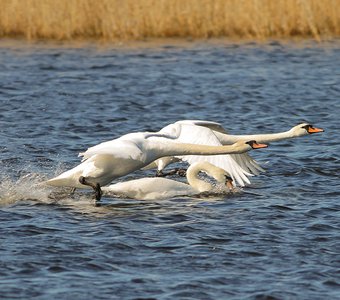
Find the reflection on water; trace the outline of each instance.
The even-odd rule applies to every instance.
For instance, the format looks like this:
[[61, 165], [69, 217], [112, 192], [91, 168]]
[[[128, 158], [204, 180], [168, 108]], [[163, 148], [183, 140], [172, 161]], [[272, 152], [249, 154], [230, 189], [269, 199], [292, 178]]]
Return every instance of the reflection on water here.
[[[339, 40], [323, 44], [311, 42], [286, 43], [272, 42], [264, 44], [217, 41], [203, 42], [170, 42], [98, 47], [87, 44], [25, 44], [21, 42], [1, 41], [0, 46], [0, 161], [1, 277], [0, 282], [2, 298], [119, 299], [185, 299], [304, 299], [337, 298], [339, 285], [338, 271], [339, 155], [340, 151], [337, 139], [340, 85], [338, 62], [340, 58]], [[104, 197], [100, 207], [93, 206], [92, 190], [78, 190], [72, 196], [70, 189], [57, 189], [45, 186], [42, 182], [79, 163], [78, 153], [95, 144], [134, 131], [155, 131], [178, 119], [204, 119], [220, 122], [232, 133], [274, 132], [286, 130], [302, 121], [307, 121], [326, 129], [326, 133], [273, 144], [269, 149], [250, 153], [267, 169], [266, 173], [252, 179], [252, 185], [236, 193], [147, 201], [110, 197]], [[121, 179], [126, 180], [154, 175], [153, 171], [139, 171]]]

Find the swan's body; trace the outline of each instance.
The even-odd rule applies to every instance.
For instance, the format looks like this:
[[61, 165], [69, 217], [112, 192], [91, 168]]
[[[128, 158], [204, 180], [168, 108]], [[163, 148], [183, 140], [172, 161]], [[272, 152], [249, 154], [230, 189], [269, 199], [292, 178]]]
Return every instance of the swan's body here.
[[[169, 125], [163, 128], [160, 132], [176, 135], [178, 140], [184, 143], [188, 143], [208, 145], [228, 145], [243, 140], [255, 140], [260, 143], [268, 143], [298, 137], [322, 131], [323, 129], [314, 128], [311, 124], [304, 123], [297, 125], [287, 131], [276, 133], [248, 135], [229, 135], [220, 123], [210, 121], [190, 120], [182, 120]], [[244, 182], [249, 183], [247, 176], [250, 174], [256, 175], [261, 171], [265, 171], [246, 153], [241, 154], [233, 154], [222, 156], [211, 156], [207, 157], [187, 156], [182, 158], [188, 162], [195, 161], [208, 161], [228, 171], [233, 179], [243, 187]], [[176, 158], [170, 157], [164, 157], [157, 160], [144, 169], [148, 169], [157, 167], [159, 173], [169, 164], [176, 160]]]
[[232, 188], [232, 181], [229, 175], [226, 171], [207, 162], [193, 163], [188, 169], [186, 175], [189, 184], [169, 179], [156, 177], [152, 178], [144, 178], [118, 183], [107, 186], [102, 188], [104, 193], [112, 194], [135, 199], [144, 200], [166, 199], [181, 196], [188, 196], [210, 191], [213, 189], [213, 185], [197, 177], [198, 173], [202, 171], [215, 178], [217, 182], [224, 184], [230, 189]]
[[253, 148], [253, 142], [238, 142], [232, 145], [224, 146], [207, 146], [173, 142], [172, 136], [167, 134], [161, 133], [140, 132], [125, 135], [117, 139], [99, 144], [90, 148], [85, 152], [80, 154], [83, 158], [83, 162], [74, 168], [46, 182], [53, 186], [66, 186], [76, 188], [85, 188], [92, 187], [96, 192], [96, 198], [100, 200], [100, 187], [108, 184], [113, 180], [120, 177], [140, 169], [157, 159], [164, 156], [188, 155], [192, 154], [199, 155], [211, 155], [231, 153], [242, 153]]

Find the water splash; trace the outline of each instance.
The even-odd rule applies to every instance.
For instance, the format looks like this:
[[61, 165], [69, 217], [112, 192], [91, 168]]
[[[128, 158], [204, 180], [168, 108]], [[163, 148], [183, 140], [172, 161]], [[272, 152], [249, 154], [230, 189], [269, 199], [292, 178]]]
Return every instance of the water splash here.
[[44, 174], [32, 172], [22, 171], [23, 174], [18, 178], [14, 179], [7, 174], [3, 175], [0, 181], [0, 205], [7, 205], [14, 204], [21, 201], [32, 201], [49, 204], [57, 203], [69, 200], [75, 201], [72, 198], [70, 193], [71, 189], [69, 188], [60, 188], [56, 189], [47, 185], [46, 182], [50, 176]]
[[44, 202], [51, 202], [51, 199], [49, 199], [49, 195], [52, 190], [42, 183], [46, 180], [45, 176], [37, 173], [28, 173], [15, 180], [6, 175], [2, 176], [0, 184], [0, 205], [8, 205], [13, 204], [19, 201], [30, 200]]
[[35, 173], [28, 173], [15, 180], [7, 176], [2, 176], [0, 187], [0, 206], [7, 206], [29, 201], [38, 204], [55, 205], [72, 210], [74, 212], [85, 214], [90, 214], [98, 217], [99, 216], [106, 215], [110, 210], [106, 207], [98, 207], [94, 205], [95, 203], [90, 193], [84, 192], [77, 192], [73, 194], [70, 193], [71, 189], [66, 187], [64, 188], [56, 188], [46, 185], [45, 182], [48, 179], [46, 175]]
[[231, 194], [229, 195], [240, 193], [244, 190], [240, 187], [236, 186], [235, 185], [231, 191], [226, 185], [220, 183], [216, 183], [215, 182], [214, 187], [211, 192], [214, 193], [227, 194], [225, 195]]

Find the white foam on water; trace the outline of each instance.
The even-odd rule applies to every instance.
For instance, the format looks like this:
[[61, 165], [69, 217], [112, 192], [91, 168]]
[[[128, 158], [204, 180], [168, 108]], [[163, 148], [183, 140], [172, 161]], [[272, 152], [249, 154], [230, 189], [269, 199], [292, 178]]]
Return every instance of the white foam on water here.
[[6, 205], [13, 204], [19, 201], [28, 200], [36, 200], [44, 202], [51, 201], [48, 197], [52, 190], [43, 184], [42, 184], [46, 179], [43, 175], [35, 173], [29, 173], [22, 176], [15, 180], [6, 175], [2, 176], [0, 183], [0, 205]]

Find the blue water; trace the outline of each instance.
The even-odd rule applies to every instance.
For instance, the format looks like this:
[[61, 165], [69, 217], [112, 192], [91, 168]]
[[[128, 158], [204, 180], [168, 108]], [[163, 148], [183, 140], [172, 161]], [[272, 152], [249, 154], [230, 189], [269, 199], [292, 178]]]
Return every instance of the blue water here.
[[[340, 299], [339, 188], [340, 41], [336, 40], [319, 44], [311, 41], [259, 43], [218, 41], [167, 41], [117, 45], [37, 43], [1, 40], [0, 48], [0, 298], [7, 299]], [[269, 148], [251, 152], [252, 156], [266, 168], [267, 172], [252, 179], [252, 185], [235, 194], [210, 197], [181, 198], [158, 201], [142, 201], [104, 196], [101, 207], [94, 207], [91, 192], [78, 191], [72, 199], [67, 190], [43, 186], [42, 182], [79, 163], [78, 153], [97, 143], [115, 138], [132, 131], [155, 131], [170, 123], [183, 119], [202, 119], [220, 122], [232, 133], [237, 134], [284, 131], [304, 120], [325, 129], [324, 133], [271, 144]], [[151, 176], [155, 173], [138, 171], [119, 180]]]

